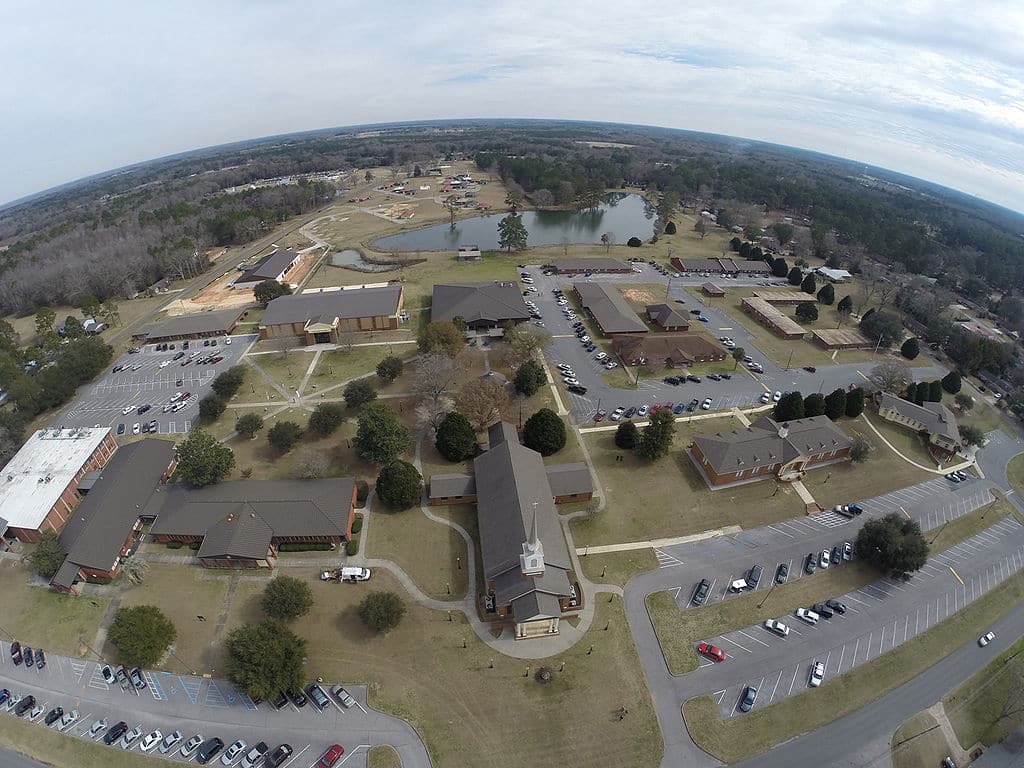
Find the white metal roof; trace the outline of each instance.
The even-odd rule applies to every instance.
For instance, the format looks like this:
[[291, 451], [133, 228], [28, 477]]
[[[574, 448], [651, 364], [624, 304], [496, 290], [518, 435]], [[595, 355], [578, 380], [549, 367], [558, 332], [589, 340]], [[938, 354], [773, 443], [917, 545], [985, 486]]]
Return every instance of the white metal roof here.
[[0, 506], [10, 528], [37, 529], [65, 490], [110, 431], [109, 426], [100, 428], [48, 429], [37, 431], [0, 472]]

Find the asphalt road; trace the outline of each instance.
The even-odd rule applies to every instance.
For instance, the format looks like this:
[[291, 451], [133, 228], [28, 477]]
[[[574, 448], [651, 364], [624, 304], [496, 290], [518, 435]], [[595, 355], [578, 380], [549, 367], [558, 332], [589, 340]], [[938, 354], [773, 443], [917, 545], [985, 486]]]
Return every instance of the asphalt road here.
[[[626, 407], [712, 398], [712, 411], [757, 405], [764, 392], [793, 391], [826, 393], [863, 382], [877, 363], [853, 363], [819, 366], [814, 374], [799, 368], [782, 369], [757, 349], [752, 334], [715, 304], [706, 304], [685, 291], [685, 287], [698, 286], [709, 279], [700, 277], [669, 279], [644, 264], [640, 274], [595, 274], [590, 277], [544, 276], [538, 266], [521, 270], [530, 273], [538, 292], [525, 298], [536, 303], [545, 325], [554, 338], [545, 353], [552, 362], [569, 364], [587, 391], [586, 395], [568, 394], [577, 423], [591, 421], [600, 407], [611, 411], [620, 405]], [[606, 384], [602, 376], [608, 372], [582, 346], [551, 290], [581, 280], [619, 285], [662, 283], [667, 287], [665, 301], [675, 304], [678, 298], [686, 302], [675, 306], [687, 315], [690, 309], [700, 309], [709, 320], [706, 329], [714, 337], [729, 336], [764, 368], [764, 374], [754, 374], [741, 365], [732, 374], [732, 379], [716, 382], [706, 378], [700, 383], [688, 382], [678, 386], [667, 384], [661, 379], [641, 379], [637, 390], [617, 389]], [[932, 380], [944, 376], [947, 372], [942, 366], [933, 365], [911, 369], [916, 380]], [[765, 281], [754, 278], [722, 280], [723, 286], [762, 286]]]
[[[225, 338], [217, 338], [217, 346], [203, 346], [202, 341], [191, 340], [189, 350], [181, 350], [181, 342], [175, 342], [175, 350], [157, 351], [154, 344], [144, 345], [140, 353], [123, 355], [111, 364], [110, 368], [76, 393], [75, 399], [53, 423], [68, 426], [109, 426], [116, 430], [119, 424], [125, 424], [125, 434], [131, 435], [134, 423], [145, 423], [156, 419], [158, 433], [186, 433], [198, 416], [198, 402], [210, 392], [210, 386], [217, 375], [236, 363], [259, 337], [255, 335], [231, 336], [232, 344], [225, 344]], [[175, 393], [190, 393], [184, 409], [164, 412], [163, 407]], [[200, 353], [195, 360], [220, 355], [224, 359], [215, 364], [181, 366], [195, 352]], [[130, 368], [114, 374], [111, 369], [122, 363]], [[148, 403], [152, 408], [140, 415], [137, 408]], [[173, 358], [183, 351], [187, 354], [177, 361]], [[132, 410], [124, 415], [123, 409], [130, 406]]]
[[33, 760], [19, 753], [0, 748], [0, 768], [44, 768], [43, 764]]
[[[404, 721], [368, 707], [365, 686], [345, 686], [359, 703], [349, 710], [335, 703], [320, 713], [310, 701], [301, 710], [290, 705], [277, 712], [267, 701], [256, 705], [227, 681], [146, 671], [147, 688], [139, 692], [106, 685], [96, 662], [47, 654], [48, 665], [41, 671], [12, 664], [7, 642], [0, 647], [0, 686], [20, 696], [30, 694], [48, 711], [57, 706], [80, 711], [80, 719], [66, 732], [81, 739], [95, 721], [105, 717], [111, 725], [123, 719], [130, 727], [141, 726], [144, 735], [155, 728], [166, 734], [178, 729], [186, 740], [198, 732], [209, 738], [217, 735], [228, 745], [240, 738], [250, 745], [263, 740], [272, 748], [283, 742], [293, 745], [296, 754], [285, 765], [289, 768], [311, 768], [330, 744], [339, 743], [353, 756], [348, 764], [365, 766], [368, 747], [388, 743], [399, 752], [404, 768], [430, 768], [430, 759], [414, 728]], [[14, 717], [4, 706], [0, 717]]]

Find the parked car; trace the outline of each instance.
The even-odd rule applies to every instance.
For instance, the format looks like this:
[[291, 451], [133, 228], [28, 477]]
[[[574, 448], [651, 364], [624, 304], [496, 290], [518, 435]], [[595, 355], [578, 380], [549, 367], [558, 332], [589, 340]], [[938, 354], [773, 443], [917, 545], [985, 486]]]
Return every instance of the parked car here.
[[163, 754], [167, 754], [169, 752], [182, 740], [183, 736], [181, 732], [176, 730], [165, 736], [158, 747], [158, 751]]
[[162, 732], [155, 728], [145, 736], [140, 743], [139, 746], [140, 751], [145, 752], [149, 752], [156, 748], [163, 738]]
[[579, 385], [568, 385], [566, 389], [570, 392], [581, 395], [585, 395], [588, 391], [587, 388]]
[[699, 582], [695, 591], [692, 597], [692, 602], [696, 605], [703, 605], [707, 598], [710, 590], [711, 584], [708, 579], [704, 578]]
[[827, 619], [831, 619], [834, 615], [834, 611], [825, 603], [817, 603], [812, 606], [812, 610], [822, 618]]
[[804, 370], [810, 373], [816, 373], [816, 366], [812, 366], [808, 365], [810, 366], [804, 366], [803, 369]]
[[36, 665], [37, 669], [42, 670], [46, 665], [46, 657], [44, 651], [41, 649], [37, 649], [36, 654]]
[[814, 553], [809, 553], [805, 559], [805, 564], [804, 569], [805, 573], [809, 575], [814, 573], [816, 570], [816, 561]]
[[80, 712], [76, 709], [72, 709], [71, 711], [65, 712], [57, 726], [57, 731], [65, 731], [76, 723], [80, 717]]
[[121, 748], [126, 750], [130, 749], [134, 744], [142, 735], [142, 730], [140, 726], [136, 726], [124, 734], [120, 744]]
[[773, 395], [772, 396], [772, 400], [775, 402], [779, 402], [781, 399], [782, 395], [781, 391], [775, 391]]
[[809, 687], [819, 687], [822, 681], [824, 674], [824, 665], [822, 662], [815, 660], [811, 667], [809, 682]]
[[825, 604], [826, 605], [835, 612], [841, 614], [845, 614], [847, 609], [845, 605], [839, 601], [835, 599], [828, 599]]
[[286, 693], [289, 699], [295, 706], [300, 708], [305, 706], [307, 700], [305, 696], [302, 692], [296, 692], [289, 689]]
[[187, 759], [190, 758], [203, 743], [204, 739], [203, 735], [201, 733], [197, 733], [186, 742], [179, 751], [181, 755]]
[[855, 503], [848, 504], [849, 511], [853, 513], [856, 517], [862, 514], [864, 510], [860, 505]]
[[678, 403], [673, 409], [673, 413], [677, 415], [681, 413], [685, 410], [685, 405], [682, 403]]
[[690, 374], [685, 377], [686, 381], [697, 383], [701, 383], [702, 381], [701, 377], [694, 375]]
[[757, 694], [757, 688], [747, 685], [744, 690], [739, 705], [740, 712], [749, 712], [752, 708], [755, 702]]
[[50, 710], [46, 715], [44, 719], [44, 723], [46, 726], [50, 726], [62, 717], [64, 713], [63, 707], [58, 706]]
[[624, 406], [619, 406], [613, 410], [610, 416], [610, 420], [616, 421], [620, 420], [624, 415], [626, 410]]
[[95, 739], [99, 734], [101, 732], [108, 727], [108, 722], [105, 718], [101, 718], [93, 723], [87, 734], [88, 738]]
[[207, 764], [223, 749], [224, 745], [223, 741], [218, 737], [213, 737], [205, 742], [200, 748], [196, 755], [196, 762], [200, 764]]
[[293, 748], [288, 743], [282, 743], [264, 757], [264, 765], [268, 768], [279, 768], [293, 753]]
[[315, 765], [316, 768], [334, 768], [338, 763], [344, 753], [344, 748], [336, 743], [326, 750], [324, 754]]
[[29, 668], [34, 665], [34, 656], [33, 651], [31, 647], [25, 646], [22, 650], [22, 657], [24, 661], [26, 667]]
[[263, 757], [268, 751], [269, 747], [265, 742], [260, 741], [247, 752], [240, 762], [241, 768], [254, 768], [259, 765]]
[[140, 434], [141, 430], [141, 423], [137, 422], [133, 424], [132, 431], [132, 435], [136, 435]]
[[780, 563], [777, 569], [775, 577], [775, 582], [778, 584], [784, 584], [788, 578], [788, 565], [785, 563]]
[[832, 565], [840, 565], [843, 561], [842, 553], [840, 548], [837, 544], [833, 549], [830, 556], [830, 560]]
[[239, 739], [232, 743], [224, 752], [220, 759], [223, 765], [230, 766], [238, 756], [245, 750], [246, 744], [244, 741]]
[[180, 351], [175, 355], [173, 356], [172, 360], [175, 361], [179, 360], [185, 357], [185, 353], [181, 351]]
[[699, 401], [694, 397], [687, 405], [686, 409], [688, 412], [692, 412], [699, 406]]
[[17, 666], [21, 664], [23, 659], [22, 656], [22, 652], [20, 642], [16, 641], [11, 643], [10, 649], [10, 653], [13, 664]]
[[718, 647], [702, 641], [697, 647], [697, 652], [717, 662], [721, 662], [726, 660], [726, 653]]
[[320, 686], [315, 683], [307, 684], [305, 691], [307, 695], [317, 708], [322, 710], [331, 704], [326, 694]]
[[830, 555], [829, 550], [823, 549], [820, 554], [818, 561], [818, 566], [824, 570], [828, 568], [830, 564]]
[[789, 631], [789, 627], [780, 621], [775, 619], [769, 619], [764, 622], [764, 628], [782, 637], [788, 637]]
[[123, 736], [124, 733], [128, 731], [128, 727], [126, 722], [120, 721], [108, 730], [106, 734], [103, 737], [103, 742], [108, 746], [114, 743]]
[[721, 380], [721, 376], [716, 373], [712, 373], [707, 376], [710, 380], [715, 381], [717, 381], [716, 382]]
[[763, 572], [763, 567], [759, 564], [754, 564], [749, 571], [746, 579], [749, 586], [752, 590], [757, 588], [758, 585]]
[[712, 407], [712, 398], [708, 397], [707, 396], [701, 405], [701, 409], [708, 410]]
[[637, 416], [640, 418], [644, 418], [649, 414], [650, 410], [650, 406], [647, 404], [642, 404], [637, 411]]
[[979, 638], [978, 642], [980, 647], [984, 647], [994, 640], [995, 636], [993, 632], [990, 631], [985, 634]]
[[141, 670], [137, 667], [130, 669], [129, 678], [136, 689], [141, 690], [148, 686], [143, 678]]
[[332, 694], [344, 708], [348, 709], [357, 704], [356, 700], [346, 689], [339, 685], [335, 685], [331, 689]]
[[144, 404], [139, 406], [137, 410], [138, 414], [143, 414], [150, 410], [152, 406], [149, 404]]
[[795, 612], [796, 617], [809, 624], [813, 625], [817, 623], [820, 617], [816, 612], [805, 608], [798, 608]]

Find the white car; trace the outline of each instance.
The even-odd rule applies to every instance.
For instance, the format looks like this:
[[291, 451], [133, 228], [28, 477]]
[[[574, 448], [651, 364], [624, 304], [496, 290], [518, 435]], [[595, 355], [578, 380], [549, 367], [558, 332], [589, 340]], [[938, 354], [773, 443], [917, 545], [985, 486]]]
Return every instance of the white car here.
[[65, 731], [76, 723], [80, 716], [79, 712], [76, 708], [64, 713], [64, 714], [55, 726], [58, 731]]
[[181, 731], [175, 730], [167, 735], [159, 745], [158, 749], [160, 753], [165, 754], [172, 750], [183, 738]]
[[610, 415], [610, 419], [616, 421], [620, 420], [625, 412], [625, 408], [619, 405]]
[[701, 403], [701, 408], [705, 410], [710, 410], [712, 403], [712, 398], [708, 397]]
[[823, 569], [827, 569], [831, 563], [830, 554], [829, 549], [823, 549], [819, 557], [819, 567]]
[[136, 740], [142, 735], [142, 730], [140, 726], [136, 726], [124, 734], [124, 735], [120, 743], [121, 748], [125, 750], [130, 750]]
[[177, 412], [188, 406], [186, 402], [178, 402], [172, 406], [171, 411], [173, 412]]
[[146, 735], [140, 743], [138, 748], [143, 752], [148, 752], [153, 750], [158, 744], [162, 740], [163, 736], [160, 730], [155, 729]]
[[809, 684], [810, 687], [816, 687], [820, 686], [824, 675], [824, 664], [819, 661], [815, 661], [812, 665], [810, 673]]
[[244, 756], [239, 764], [241, 768], [253, 768], [262, 763], [263, 757], [269, 749], [266, 743], [261, 742], [256, 745]]
[[637, 416], [641, 418], [646, 417], [649, 412], [649, 405], [643, 403], [637, 411]]
[[180, 391], [178, 391], [167, 401], [172, 404], [178, 401], [181, 397], [183, 393]]
[[575, 378], [576, 374], [572, 369], [567, 368], [560, 371], [563, 378]]
[[564, 383], [569, 386], [579, 386], [580, 382], [575, 378], [569, 377], [564, 379]]
[[781, 391], [775, 391], [771, 399], [775, 402], [779, 402], [781, 399], [782, 395]]
[[617, 363], [613, 361], [608, 361], [610, 362], [605, 363], [604, 367], [608, 370], [610, 370], [614, 369], [618, 367], [618, 363]]
[[170, 361], [168, 360], [164, 360], [159, 364], [159, 368], [164, 368], [170, 365]]
[[141, 424], [137, 422], [133, 424], [132, 431], [132, 435], [136, 435], [140, 434], [141, 428]]
[[595, 355], [595, 359], [599, 361], [602, 361], [608, 358], [608, 354], [604, 352], [600, 352]]
[[816, 612], [805, 608], [798, 608], [795, 612], [796, 617], [809, 624], [814, 625], [819, 621], [820, 617]]
[[94, 739], [98, 737], [100, 733], [108, 728], [108, 722], [106, 718], [102, 718], [102, 719], [95, 721], [90, 728], [87, 735], [89, 738]]
[[132, 405], [126, 405], [122, 410], [122, 415], [126, 415], [130, 413], [135, 409]]
[[197, 733], [187, 741], [180, 750], [181, 757], [190, 758], [203, 742], [204, 738], [201, 733]]
[[38, 704], [31, 709], [27, 717], [28, 720], [33, 721], [39, 717], [43, 714], [46, 708], [44, 704]]
[[226, 337], [223, 343], [226, 345], [231, 345], [232, 341], [231, 337]]
[[571, 366], [567, 364], [563, 363], [560, 363], [555, 366], [561, 370], [566, 371], [571, 370]]
[[995, 637], [994, 633], [990, 631], [984, 635], [979, 638], [978, 642], [980, 647], [984, 647], [988, 645]]
[[782, 637], [787, 637], [790, 631], [789, 627], [780, 621], [773, 619], [769, 619], [764, 622], [764, 627], [768, 630]]
[[584, 336], [580, 337], [580, 341], [585, 344], [591, 341], [591, 337], [588, 336], [590, 335], [582, 335]]
[[760, 398], [760, 403], [767, 404], [771, 402], [771, 394], [768, 392], [764, 392]]
[[237, 740], [227, 748], [221, 758], [222, 765], [230, 766], [235, 759], [245, 750], [246, 744], [243, 740]]

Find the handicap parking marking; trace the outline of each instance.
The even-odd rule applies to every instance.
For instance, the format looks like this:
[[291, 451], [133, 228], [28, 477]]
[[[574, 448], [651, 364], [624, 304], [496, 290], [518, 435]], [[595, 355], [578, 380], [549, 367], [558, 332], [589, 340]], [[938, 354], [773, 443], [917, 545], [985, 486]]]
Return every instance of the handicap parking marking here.
[[164, 691], [163, 687], [158, 678], [153, 672], [147, 671], [143, 673], [149, 689], [156, 700], [161, 701], [166, 701], [168, 697]]
[[83, 679], [85, 671], [92, 662], [76, 660], [69, 660], [72, 670], [72, 674], [76, 682], [80, 685]]
[[228, 708], [229, 704], [224, 694], [213, 679], [206, 680], [207, 686], [203, 703], [207, 706], [219, 708]]
[[202, 680], [197, 678], [188, 678], [181, 676], [177, 677], [183, 693], [189, 698], [192, 704], [198, 703], [198, 699], [201, 687]]

